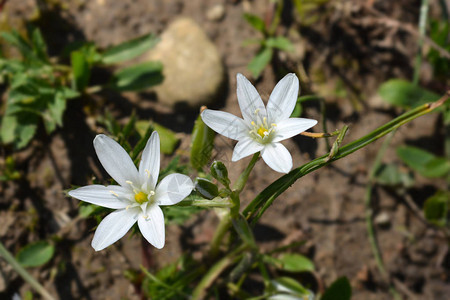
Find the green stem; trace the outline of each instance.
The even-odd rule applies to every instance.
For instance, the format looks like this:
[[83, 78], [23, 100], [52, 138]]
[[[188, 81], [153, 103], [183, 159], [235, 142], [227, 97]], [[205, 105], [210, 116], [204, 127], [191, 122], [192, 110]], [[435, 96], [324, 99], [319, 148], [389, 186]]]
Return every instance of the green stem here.
[[145, 267], [141, 265], [140, 268], [143, 273], [151, 280], [155, 282], [156, 284], [161, 286], [165, 288], [166, 290], [171, 291], [186, 299], [189, 298], [189, 295], [185, 293], [178, 288], [174, 285], [171, 286], [167, 284], [163, 281], [158, 278], [148, 271]]
[[12, 255], [4, 246], [0, 241], [0, 254], [12, 267], [21, 277], [45, 299], [50, 300], [55, 300], [55, 298], [37, 281], [22, 267]]
[[238, 248], [231, 252], [212, 266], [201, 280], [194, 290], [191, 299], [195, 300], [198, 299], [204, 299], [205, 294], [206, 290], [223, 271], [238, 258], [238, 254], [248, 248], [248, 246], [244, 244]]
[[424, 42], [424, 38], [426, 29], [427, 18], [429, 7], [429, 0], [422, 0], [421, 6], [420, 8], [419, 27], [419, 31], [418, 50], [415, 61], [413, 84], [417, 85], [419, 81], [420, 77], [420, 72], [422, 60], [422, 50]]
[[241, 174], [236, 182], [233, 187], [233, 190], [238, 194], [242, 191], [245, 185], [252, 170], [256, 163], [259, 158], [260, 153], [258, 152], [254, 154], [249, 164], [242, 174]]
[[178, 203], [177, 206], [192, 206], [203, 207], [207, 207], [212, 208], [210, 207], [223, 208], [229, 208], [233, 206], [233, 204], [230, 200], [230, 198], [225, 198], [217, 197], [211, 200], [199, 199], [195, 199], [189, 200], [191, 199], [184, 200]]
[[230, 215], [228, 212], [221, 220], [215, 232], [212, 240], [210, 244], [210, 256], [211, 258], [215, 258], [219, 254], [221, 242], [228, 231], [232, 223], [231, 222]]
[[366, 222], [369, 240], [372, 252], [375, 258], [376, 263], [379, 270], [383, 278], [387, 279], [387, 273], [384, 267], [382, 258], [376, 238], [373, 223], [373, 213], [371, 205], [371, 199], [373, 188], [373, 180], [375, 177], [376, 172], [379, 168], [381, 164], [382, 159], [387, 148], [395, 133], [395, 131], [393, 131], [384, 142], [377, 155], [374, 163], [370, 171], [368, 181], [369, 181], [366, 189], [365, 200]]
[[[265, 211], [277, 197], [293, 184], [298, 179], [314, 171], [348, 155], [366, 146], [410, 121], [418, 117], [428, 113], [440, 106], [447, 100], [450, 94], [446, 94], [439, 100], [433, 103], [425, 104], [403, 114], [391, 121], [385, 124], [363, 137], [340, 148], [336, 154], [332, 159], [328, 159], [329, 154], [326, 154], [308, 163], [293, 170], [289, 173], [281, 177], [266, 188], [256, 197], [252, 201], [244, 210], [243, 214], [247, 219], [252, 218], [251, 224], [255, 224]], [[260, 209], [264, 206], [264, 210]]]

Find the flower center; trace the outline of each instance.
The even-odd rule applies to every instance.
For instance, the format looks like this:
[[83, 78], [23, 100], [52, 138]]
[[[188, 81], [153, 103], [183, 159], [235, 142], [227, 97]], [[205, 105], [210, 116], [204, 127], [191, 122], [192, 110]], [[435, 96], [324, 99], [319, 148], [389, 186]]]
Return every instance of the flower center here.
[[276, 124], [272, 123], [269, 127], [266, 116], [257, 122], [253, 121], [251, 122], [252, 128], [253, 129], [249, 131], [250, 136], [257, 141], [262, 144], [269, 143], [271, 140], [273, 135], [272, 134], [275, 130]]
[[263, 126], [259, 126], [261, 127], [257, 130], [257, 134], [262, 138], [263, 138], [268, 134], [268, 130]]
[[140, 204], [142, 204], [148, 201], [148, 195], [143, 192], [138, 192], [140, 193], [136, 193], [134, 197], [136, 202]]
[[146, 184], [144, 184], [144, 186], [140, 188], [136, 186], [130, 181], [126, 181], [126, 183], [130, 185], [132, 187], [134, 195], [134, 199], [137, 204], [141, 205], [145, 203], [150, 202], [149, 204], [153, 203], [154, 202], [154, 198], [155, 192], [151, 190], [147, 192]]

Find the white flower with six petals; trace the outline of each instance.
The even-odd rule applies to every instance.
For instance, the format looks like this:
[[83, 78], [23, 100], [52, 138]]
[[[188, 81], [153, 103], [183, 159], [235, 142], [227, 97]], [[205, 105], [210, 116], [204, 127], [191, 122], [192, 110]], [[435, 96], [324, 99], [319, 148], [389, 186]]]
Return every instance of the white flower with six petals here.
[[254, 86], [241, 74], [237, 74], [237, 96], [243, 119], [226, 112], [211, 110], [207, 109], [202, 112], [201, 117], [205, 124], [218, 133], [238, 141], [233, 151], [232, 162], [260, 151], [263, 159], [269, 167], [278, 172], [287, 173], [292, 169], [292, 158], [289, 152], [280, 142], [304, 131], [317, 124], [317, 120], [301, 118], [289, 118], [296, 104], [299, 88], [299, 81], [295, 74], [291, 73], [278, 82], [271, 94], [266, 107]]
[[80, 200], [100, 206], [116, 210], [105, 217], [97, 227], [91, 245], [97, 251], [104, 249], [124, 236], [137, 221], [139, 229], [146, 240], [156, 248], [161, 249], [165, 243], [165, 236], [164, 215], [159, 205], [172, 205], [178, 203], [190, 194], [194, 187], [193, 183], [188, 176], [180, 174], [171, 174], [167, 176], [157, 185], [160, 166], [160, 142], [158, 133], [154, 131], [148, 141], [142, 155], [138, 170], [125, 150], [114, 140], [102, 134], [96, 136], [93, 143], [99, 160], [107, 172], [119, 185], [90, 185], [70, 191], [69, 195]]

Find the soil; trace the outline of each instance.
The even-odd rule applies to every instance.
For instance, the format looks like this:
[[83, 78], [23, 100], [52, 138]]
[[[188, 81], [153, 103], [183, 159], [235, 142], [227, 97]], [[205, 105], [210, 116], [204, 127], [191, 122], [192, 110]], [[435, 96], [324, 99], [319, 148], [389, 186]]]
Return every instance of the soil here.
[[[51, 293], [61, 299], [141, 299], [136, 288], [124, 274], [146, 263], [154, 271], [187, 252], [199, 256], [210, 240], [218, 221], [213, 211], [202, 211], [185, 224], [167, 226], [166, 245], [163, 250], [151, 249], [151, 262], [141, 261], [141, 242], [130, 234], [105, 250], [96, 253], [90, 245], [96, 220], [78, 218], [78, 200], [65, 197], [62, 191], [72, 186], [89, 184], [92, 176], [105, 183], [108, 177], [94, 154], [92, 139], [102, 129], [91, 120], [106, 107], [123, 124], [134, 108], [141, 119], [152, 119], [177, 132], [183, 139], [176, 152], [184, 162], [188, 160], [190, 133], [198, 111], [188, 112], [159, 105], [152, 95], [141, 93], [114, 94], [105, 92], [94, 97], [70, 102], [64, 118], [64, 126], [50, 136], [40, 135], [25, 149], [13, 154], [22, 179], [12, 182], [1, 182], [0, 190], [0, 239], [13, 254], [32, 241], [53, 238], [57, 246], [55, 257], [45, 266], [29, 270]], [[307, 26], [300, 22], [290, 1], [286, 1], [285, 12], [278, 31], [293, 40], [296, 50], [290, 54], [279, 53], [274, 63], [265, 69], [260, 79], [253, 82], [265, 101], [278, 80], [287, 72], [302, 73], [302, 94], [315, 93], [325, 97], [327, 112], [326, 128], [330, 131], [349, 125], [350, 129], [343, 143], [358, 139], [402, 112], [384, 103], [375, 92], [381, 83], [391, 78], [412, 78], [417, 40], [417, 29], [420, 1], [378, 1], [348, 0], [330, 2], [314, 11], [315, 22]], [[369, 172], [382, 141], [378, 141], [347, 157], [300, 179], [273, 203], [254, 231], [262, 252], [297, 241], [306, 242], [293, 250], [308, 256], [316, 264], [312, 288], [320, 292], [340, 276], [348, 277], [353, 287], [353, 299], [393, 299], [387, 282], [379, 271], [370, 246], [365, 221], [366, 212], [364, 202]], [[104, 48], [150, 32], [160, 34], [169, 23], [180, 16], [187, 16], [199, 23], [220, 51], [227, 70], [228, 88], [225, 101], [214, 107], [239, 115], [236, 93], [236, 73], [250, 74], [246, 67], [258, 49], [254, 46], [243, 47], [244, 40], [260, 36], [244, 21], [243, 12], [249, 12], [261, 16], [270, 15], [271, 1], [210, 0], [168, 1], [125, 0], [33, 1], [7, 1], [0, 14], [7, 14], [10, 26], [20, 28], [27, 19], [42, 27], [51, 55], [59, 53], [67, 43], [77, 40], [91, 41]], [[375, 226], [378, 243], [386, 269], [393, 284], [403, 299], [447, 299], [450, 294], [450, 256], [448, 243], [441, 231], [423, 221], [423, 217], [416, 209], [421, 208], [426, 198], [437, 190], [446, 188], [446, 182], [416, 176], [415, 186], [401, 194], [378, 185], [373, 192], [373, 215], [387, 217], [385, 224]], [[395, 153], [396, 146], [408, 144], [421, 147], [438, 155], [443, 155], [443, 127], [441, 118], [434, 112], [399, 128], [382, 162], [401, 164]], [[284, 143], [293, 156], [294, 167], [327, 153], [325, 140], [298, 136]], [[269, 184], [281, 176], [259, 161], [242, 195], [245, 205]], [[233, 182], [249, 162], [249, 158], [231, 163], [233, 141], [217, 136], [213, 156], [226, 164]], [[0, 259], [1, 275], [5, 283], [0, 299], [10, 299], [15, 292], [24, 295], [31, 288]], [[424, 61], [420, 84], [442, 95], [448, 82], [434, 80], [428, 64]], [[319, 104], [306, 103], [302, 117], [322, 120]], [[219, 20], [208, 20], [207, 12], [216, 4], [224, 6], [225, 16]], [[439, 13], [439, 1], [431, 1], [431, 15]], [[6, 148], [0, 151], [2, 161], [12, 151]], [[173, 156], [163, 156], [162, 166], [166, 166]], [[322, 125], [317, 125], [312, 131], [323, 132]], [[42, 15], [35, 16], [39, 4]], [[96, 107], [94, 112], [86, 110], [88, 106]]]

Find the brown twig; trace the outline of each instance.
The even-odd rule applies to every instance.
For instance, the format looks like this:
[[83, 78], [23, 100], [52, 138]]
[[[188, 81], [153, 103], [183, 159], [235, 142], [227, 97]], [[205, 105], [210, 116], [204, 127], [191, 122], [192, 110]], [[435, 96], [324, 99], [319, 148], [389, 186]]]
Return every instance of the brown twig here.
[[301, 135], [313, 138], [326, 138], [338, 135], [340, 131], [334, 131], [336, 132], [328, 133], [321, 133], [303, 132], [299, 134]]

